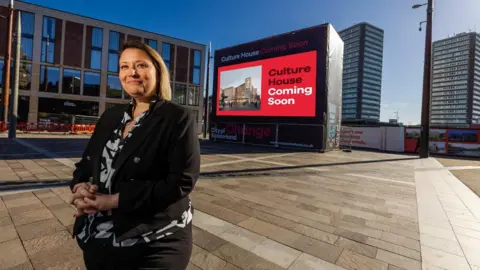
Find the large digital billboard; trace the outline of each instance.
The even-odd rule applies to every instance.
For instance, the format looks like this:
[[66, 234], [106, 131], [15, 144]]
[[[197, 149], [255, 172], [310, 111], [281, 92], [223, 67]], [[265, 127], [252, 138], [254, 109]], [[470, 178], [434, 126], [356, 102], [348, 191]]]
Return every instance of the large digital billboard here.
[[215, 55], [212, 103], [212, 111], [210, 119], [210, 140], [240, 143], [266, 145], [278, 147], [289, 147], [327, 151], [338, 148], [341, 117], [343, 54], [343, 41], [330, 23], [292, 31], [221, 49], [215, 51]]
[[220, 116], [268, 116], [291, 117], [315, 117], [316, 93], [316, 73], [317, 51], [294, 54], [222, 67], [218, 68], [216, 114]]

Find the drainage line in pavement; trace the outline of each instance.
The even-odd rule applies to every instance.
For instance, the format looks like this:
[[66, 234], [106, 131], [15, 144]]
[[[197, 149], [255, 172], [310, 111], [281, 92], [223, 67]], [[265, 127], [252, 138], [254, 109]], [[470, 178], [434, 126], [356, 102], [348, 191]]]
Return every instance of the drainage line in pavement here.
[[34, 189], [38, 189], [51, 188], [68, 186], [71, 180], [67, 181], [60, 181], [56, 180], [58, 181], [49, 181], [34, 183], [28, 183], [14, 184], [10, 183], [9, 185], [5, 185], [4, 183], [0, 183], [0, 192], [7, 191], [18, 191]]

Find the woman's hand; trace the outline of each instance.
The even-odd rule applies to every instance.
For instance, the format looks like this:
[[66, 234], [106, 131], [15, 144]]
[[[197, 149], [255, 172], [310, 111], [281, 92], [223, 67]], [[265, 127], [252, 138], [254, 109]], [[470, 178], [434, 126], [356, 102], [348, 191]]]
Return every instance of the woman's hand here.
[[95, 198], [96, 193], [98, 189], [97, 185], [93, 185], [83, 182], [85, 183], [80, 183], [75, 185], [72, 190], [73, 194], [70, 203], [76, 207], [77, 211], [73, 216], [78, 217], [86, 213], [88, 214], [97, 212], [97, 209], [91, 206], [84, 201], [85, 198]]
[[119, 194], [113, 194], [113, 195], [97, 193], [93, 199], [86, 197], [83, 200], [87, 205], [91, 207], [96, 209], [98, 211], [104, 211], [112, 209], [118, 208], [118, 200]]

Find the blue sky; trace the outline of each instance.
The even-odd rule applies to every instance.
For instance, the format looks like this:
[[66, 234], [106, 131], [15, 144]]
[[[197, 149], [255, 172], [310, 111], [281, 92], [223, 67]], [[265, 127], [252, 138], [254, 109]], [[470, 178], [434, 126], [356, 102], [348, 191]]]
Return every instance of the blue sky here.
[[[28, 2], [79, 14], [205, 44], [212, 42], [213, 50], [289, 31], [327, 22], [332, 24], [336, 30], [340, 30], [360, 22], [368, 22], [385, 30], [381, 120], [387, 121], [398, 109], [400, 120], [406, 124], [419, 124], [423, 71], [423, 59], [425, 32], [418, 32], [418, 23], [425, 19], [426, 13], [424, 8], [412, 10], [410, 6], [427, 0], [274, 0], [252, 0], [234, 1], [216, 0], [206, 1], [140, 0], [133, 1], [119, 0], [77, 0], [73, 1], [57, 0], [26, 0]], [[476, 29], [480, 33], [480, 0], [436, 0], [433, 34], [434, 40], [444, 38], [454, 34]]]

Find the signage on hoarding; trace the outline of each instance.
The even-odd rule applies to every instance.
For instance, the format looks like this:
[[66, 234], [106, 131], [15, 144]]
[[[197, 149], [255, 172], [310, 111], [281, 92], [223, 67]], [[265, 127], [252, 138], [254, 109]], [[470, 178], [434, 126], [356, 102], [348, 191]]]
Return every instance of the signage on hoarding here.
[[294, 117], [315, 117], [316, 91], [316, 73], [317, 51], [308, 52], [295, 54], [222, 67], [218, 68], [218, 77], [216, 113], [219, 116], [271, 116]]
[[379, 127], [348, 127], [341, 130], [341, 145], [351, 146], [355, 147], [375, 149], [381, 149], [382, 147], [381, 142], [382, 144], [382, 133]]

